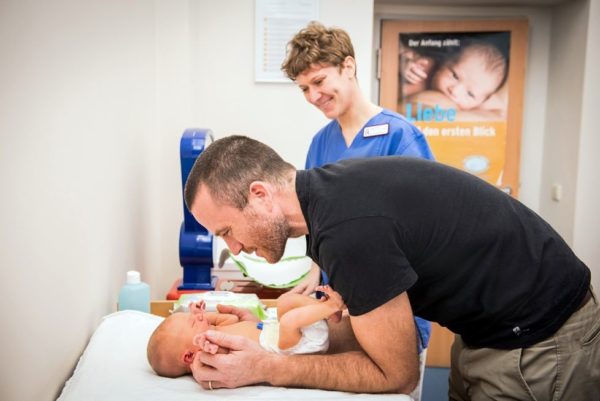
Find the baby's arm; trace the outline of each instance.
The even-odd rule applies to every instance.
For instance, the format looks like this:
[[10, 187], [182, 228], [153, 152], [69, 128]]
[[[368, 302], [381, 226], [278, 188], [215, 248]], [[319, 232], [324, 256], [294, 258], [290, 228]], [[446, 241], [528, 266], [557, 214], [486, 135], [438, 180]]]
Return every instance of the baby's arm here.
[[402, 84], [401, 87], [403, 96], [408, 96], [417, 93], [426, 89], [427, 80], [434, 64], [434, 60], [430, 57], [423, 56], [417, 53], [413, 50], [405, 50], [400, 53], [400, 58], [399, 63], [401, 67], [400, 71], [402, 80]]
[[226, 326], [240, 322], [238, 316], [232, 314], [228, 314], [211, 312], [207, 312], [206, 314], [208, 322], [213, 325], [218, 326]]
[[290, 348], [298, 343], [302, 336], [301, 328], [307, 327], [336, 313], [345, 308], [344, 303], [340, 295], [328, 286], [321, 286], [316, 289], [325, 293], [326, 297], [325, 301], [312, 303], [289, 310], [280, 317], [279, 326], [279, 348], [284, 349]]
[[190, 313], [194, 315], [199, 315], [203, 317], [201, 319], [202, 321], [205, 317], [209, 324], [216, 326], [223, 326], [233, 324], [239, 322], [239, 318], [237, 315], [226, 313], [206, 312], [206, 307], [205, 302], [202, 300], [198, 302], [191, 302], [189, 305], [189, 309]]
[[[257, 323], [253, 321], [241, 321], [231, 324], [215, 327], [214, 330], [233, 335], [242, 336], [258, 342], [259, 340], [260, 330], [258, 330]], [[220, 353], [227, 353], [227, 349], [223, 349], [209, 341], [206, 337], [205, 332], [194, 335], [193, 344], [200, 348], [205, 352], [213, 354]]]
[[[194, 315], [201, 320], [206, 320], [208, 324], [217, 327], [230, 326], [239, 322], [239, 316], [232, 314], [225, 313], [205, 312], [206, 306], [205, 302], [202, 300], [198, 302], [191, 302], [189, 305], [189, 310], [190, 314]], [[198, 333], [192, 340], [193, 344], [197, 346], [206, 352], [216, 354], [219, 350], [218, 346], [209, 342], [203, 333]]]

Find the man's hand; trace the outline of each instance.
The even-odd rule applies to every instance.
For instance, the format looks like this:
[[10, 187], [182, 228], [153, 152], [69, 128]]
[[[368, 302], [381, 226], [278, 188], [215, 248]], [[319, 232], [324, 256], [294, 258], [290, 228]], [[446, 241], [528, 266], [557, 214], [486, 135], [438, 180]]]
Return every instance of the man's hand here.
[[207, 341], [216, 346], [229, 349], [229, 354], [198, 352], [191, 366], [193, 377], [204, 389], [227, 388], [234, 388], [264, 382], [267, 378], [263, 376], [263, 371], [269, 372], [268, 366], [270, 358], [277, 358], [277, 355], [266, 351], [255, 342], [242, 336], [231, 335], [220, 332], [210, 330], [205, 333], [203, 339], [197, 339]]

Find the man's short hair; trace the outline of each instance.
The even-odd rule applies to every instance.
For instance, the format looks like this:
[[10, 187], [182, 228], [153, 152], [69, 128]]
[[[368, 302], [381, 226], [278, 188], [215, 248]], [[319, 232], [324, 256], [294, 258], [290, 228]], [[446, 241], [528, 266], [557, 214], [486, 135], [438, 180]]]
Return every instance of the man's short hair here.
[[200, 185], [205, 185], [214, 199], [242, 210], [248, 202], [248, 195], [250, 184], [255, 181], [264, 181], [281, 187], [289, 179], [289, 173], [296, 170], [292, 165], [286, 162], [270, 147], [258, 141], [244, 136], [235, 135], [220, 139], [211, 144], [203, 151], [195, 162], [188, 176], [184, 191], [184, 196], [187, 207], [191, 209]]
[[288, 44], [288, 54], [281, 68], [284, 72], [291, 80], [295, 80], [297, 76], [307, 70], [314, 64], [321, 65], [340, 66], [348, 56], [355, 58], [353, 46], [349, 35], [343, 30], [339, 28], [327, 28], [319, 22], [313, 21], [295, 35]]

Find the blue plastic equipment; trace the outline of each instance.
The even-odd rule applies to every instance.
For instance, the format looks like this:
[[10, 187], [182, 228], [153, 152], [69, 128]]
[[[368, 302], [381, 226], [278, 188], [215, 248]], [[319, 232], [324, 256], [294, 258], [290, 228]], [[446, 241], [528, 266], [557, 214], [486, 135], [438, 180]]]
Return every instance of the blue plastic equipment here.
[[[211, 270], [213, 263], [213, 236], [201, 225], [196, 221], [183, 202], [184, 220], [181, 226], [179, 240], [179, 255], [180, 263], [183, 268], [183, 279], [177, 290], [214, 290], [214, 285]], [[212, 130], [206, 129], [198, 129], [194, 128], [185, 130], [180, 140], [180, 150], [182, 181], [182, 192], [191, 169], [196, 159], [200, 154], [213, 140]]]

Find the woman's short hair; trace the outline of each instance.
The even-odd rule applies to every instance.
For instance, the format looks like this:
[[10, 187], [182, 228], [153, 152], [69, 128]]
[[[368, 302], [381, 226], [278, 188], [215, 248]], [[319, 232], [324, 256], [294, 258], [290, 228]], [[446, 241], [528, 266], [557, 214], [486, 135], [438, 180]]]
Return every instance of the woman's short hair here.
[[313, 21], [295, 35], [288, 44], [288, 51], [287, 56], [281, 68], [288, 77], [292, 80], [315, 64], [320, 65], [340, 66], [348, 56], [355, 58], [353, 46], [349, 35], [342, 29], [333, 27], [327, 28], [319, 22]]

